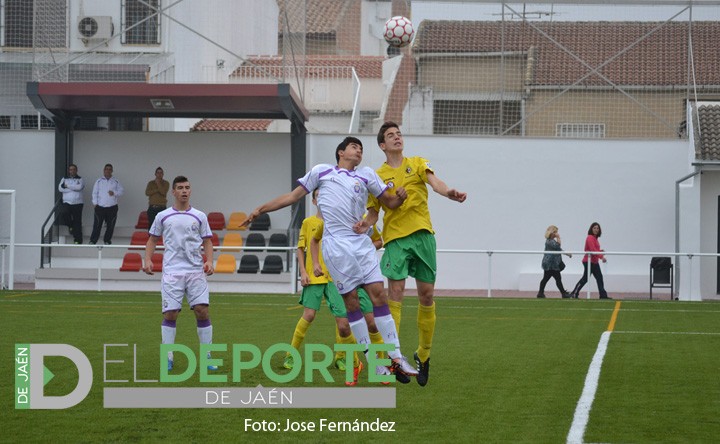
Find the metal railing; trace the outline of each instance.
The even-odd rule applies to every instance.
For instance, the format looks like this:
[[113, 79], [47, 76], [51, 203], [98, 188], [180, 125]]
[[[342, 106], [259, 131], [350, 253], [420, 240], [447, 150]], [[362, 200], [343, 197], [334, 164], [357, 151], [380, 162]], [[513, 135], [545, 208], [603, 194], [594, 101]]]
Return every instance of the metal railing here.
[[[59, 239], [59, 229], [60, 221], [58, 215], [58, 211], [62, 203], [59, 197], [55, 202], [52, 209], [43, 223], [41, 230], [41, 245], [42, 243], [40, 258], [40, 268], [44, 268], [45, 265], [51, 265], [52, 245], [55, 239]], [[48, 230], [46, 227], [52, 218], [52, 222]]]
[[[673, 264], [678, 264], [680, 259], [688, 259], [688, 276], [693, 277], [694, 259], [705, 257], [714, 257], [720, 259], [720, 254], [716, 253], [681, 252], [628, 252], [624, 251], [612, 252], [556, 251], [532, 250], [490, 250], [438, 249], [437, 254], [463, 254], [486, 255], [488, 259], [487, 270], [487, 297], [492, 299], [493, 283], [493, 257], [499, 255], [532, 255], [559, 254], [621, 256], [642, 256], [651, 257], [660, 256], [673, 257]], [[138, 245], [98, 245], [46, 244], [16, 243], [14, 247], [31, 248], [60, 247], [65, 248], [92, 248], [97, 249], [97, 290], [102, 292], [102, 255], [103, 249], [125, 249], [138, 248]], [[297, 258], [291, 253], [296, 249], [295, 245], [287, 247], [272, 247], [272, 249], [286, 251], [291, 259], [288, 261], [289, 271], [290, 288], [292, 293], [297, 292]], [[214, 251], [221, 251], [225, 250], [234, 251], [241, 250], [245, 252], [260, 252], [268, 250], [268, 246], [262, 247], [249, 247], [243, 246], [223, 247], [214, 247]], [[1, 262], [4, 268], [0, 270], [0, 274], [4, 277], [5, 253], [8, 243], [0, 243]], [[687, 294], [692, 295], [694, 290], [693, 285], [693, 278], [689, 279]], [[591, 297], [591, 286], [587, 285], [585, 292], [587, 298]], [[591, 267], [587, 267], [587, 278], [589, 284], [591, 275]], [[678, 279], [674, 279], [676, 287], [674, 293], [678, 295]], [[158, 246], [156, 250], [161, 250], [165, 247]], [[677, 276], [677, 270], [673, 271]]]

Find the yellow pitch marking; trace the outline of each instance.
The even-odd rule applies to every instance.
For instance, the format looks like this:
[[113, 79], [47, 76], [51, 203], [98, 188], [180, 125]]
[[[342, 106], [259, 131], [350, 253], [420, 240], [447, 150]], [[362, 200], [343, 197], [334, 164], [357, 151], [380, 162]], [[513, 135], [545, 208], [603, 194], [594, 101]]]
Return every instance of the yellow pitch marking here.
[[607, 331], [612, 332], [614, 329], [617, 318], [621, 305], [621, 301], [616, 301], [615, 305], [610, 321], [608, 325]]

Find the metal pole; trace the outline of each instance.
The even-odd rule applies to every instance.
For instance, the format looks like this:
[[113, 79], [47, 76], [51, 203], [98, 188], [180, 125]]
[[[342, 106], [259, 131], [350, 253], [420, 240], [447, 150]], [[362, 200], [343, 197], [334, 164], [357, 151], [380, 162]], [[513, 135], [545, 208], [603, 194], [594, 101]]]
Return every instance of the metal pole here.
[[2, 244], [2, 261], [0, 267], [0, 290], [5, 289], [5, 254], [6, 246]]
[[488, 251], [488, 284], [487, 297], [490, 298], [492, 297], [492, 256], [493, 252], [492, 251]]
[[293, 260], [291, 260], [290, 269], [291, 280], [290, 283], [290, 289], [293, 295], [297, 293], [297, 255], [292, 255]]
[[586, 299], [590, 299], [591, 297], [590, 282], [592, 263], [593, 254], [592, 252], [588, 252], [588, 257], [586, 279], [587, 279], [586, 286], [587, 284], [586, 295]]
[[10, 219], [10, 248], [9, 255], [8, 278], [8, 289], [13, 291], [14, 287], [14, 274], [15, 254], [14, 256], [15, 248], [15, 230], [16, 208], [16, 193], [14, 189], [11, 193], [11, 206], [10, 213], [12, 216]]
[[100, 292], [102, 291], [102, 286], [101, 282], [102, 276], [102, 251], [103, 247], [99, 245], [97, 248], [98, 248], [98, 258], [97, 279], [97, 291]]
[[692, 275], [693, 269], [693, 261], [692, 263], [693, 256], [692, 254], [688, 254], [689, 264], [689, 272], [690, 278], [688, 279], [689, 283], [689, 287], [688, 294], [689, 300], [692, 300], [692, 296], [693, 284], [692, 285], [693, 279]]

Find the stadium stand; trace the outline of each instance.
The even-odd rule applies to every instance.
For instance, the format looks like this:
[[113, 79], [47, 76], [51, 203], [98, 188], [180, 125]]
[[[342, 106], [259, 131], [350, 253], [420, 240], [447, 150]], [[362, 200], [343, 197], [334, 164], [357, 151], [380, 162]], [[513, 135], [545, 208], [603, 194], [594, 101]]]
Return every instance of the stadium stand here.
[[237, 273], [251, 273], [253, 274], [258, 272], [260, 267], [259, 266], [259, 260], [257, 255], [251, 254], [246, 254], [241, 257], [240, 261], [240, 265]]
[[235, 273], [237, 264], [235, 257], [231, 254], [220, 254], [217, 259], [215, 267], [215, 272], [220, 273]]
[[220, 246], [220, 243], [219, 238], [217, 234], [213, 232], [212, 235], [212, 240], [211, 238], [212, 244], [215, 248], [216, 247]]
[[231, 212], [226, 228], [228, 230], [245, 230], [248, 228], [240, 225], [248, 218], [245, 212]]
[[138, 220], [135, 226], [135, 229], [141, 229], [148, 230], [149, 228], [149, 221], [147, 213], [147, 211], [141, 211], [138, 217]]
[[265, 257], [263, 263], [262, 274], [281, 274], [284, 268], [282, 258], [278, 255], [269, 255]]
[[[241, 247], [243, 245], [243, 241], [242, 236], [238, 233], [227, 233], [224, 237], [222, 243], [222, 247]], [[240, 251], [240, 248], [235, 248], [231, 249], [222, 250], [223, 252], [234, 251]]]
[[129, 252], [124, 255], [123, 260], [121, 266], [119, 270], [121, 271], [136, 272], [140, 271], [142, 267], [142, 256], [138, 253], [133, 252]]
[[224, 215], [220, 212], [210, 212], [207, 216], [210, 229], [213, 231], [216, 231], [225, 229], [225, 219]]
[[250, 230], [257, 231], [267, 231], [271, 228], [271, 223], [269, 214], [263, 213], [256, 218], [250, 225]]
[[[247, 237], [245, 243], [246, 247], [266, 247], [266, 239], [262, 233], [250, 233]], [[251, 250], [256, 253], [263, 250]]]

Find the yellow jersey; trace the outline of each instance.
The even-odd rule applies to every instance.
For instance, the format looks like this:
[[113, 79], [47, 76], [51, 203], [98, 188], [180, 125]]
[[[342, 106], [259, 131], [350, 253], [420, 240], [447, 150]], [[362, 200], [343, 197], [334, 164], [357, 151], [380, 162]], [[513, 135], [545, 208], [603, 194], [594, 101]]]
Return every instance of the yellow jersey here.
[[404, 187], [408, 196], [405, 202], [399, 207], [395, 209], [389, 209], [373, 196], [369, 196], [368, 207], [379, 211], [381, 207], [384, 211], [382, 237], [386, 244], [395, 239], [402, 238], [421, 230], [426, 230], [434, 234], [428, 206], [427, 172], [434, 173], [427, 159], [420, 157], [404, 157], [401, 165], [397, 168], [392, 168], [385, 162], [376, 172], [388, 187], [387, 192], [394, 193], [398, 187]]
[[[310, 249], [310, 241], [313, 237], [321, 241], [324, 224], [322, 219], [316, 216], [311, 216], [303, 220], [299, 233], [298, 248], [304, 249], [305, 253], [305, 269], [309, 276], [310, 284], [324, 284], [332, 281], [322, 257], [322, 250], [319, 251], [319, 260], [323, 272], [323, 276], [318, 277], [314, 275], [314, 266]], [[321, 248], [321, 244], [318, 246]]]

